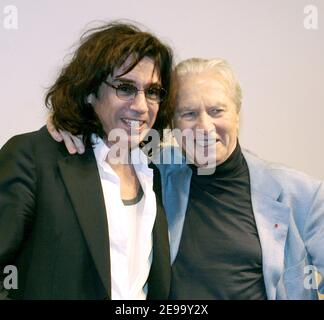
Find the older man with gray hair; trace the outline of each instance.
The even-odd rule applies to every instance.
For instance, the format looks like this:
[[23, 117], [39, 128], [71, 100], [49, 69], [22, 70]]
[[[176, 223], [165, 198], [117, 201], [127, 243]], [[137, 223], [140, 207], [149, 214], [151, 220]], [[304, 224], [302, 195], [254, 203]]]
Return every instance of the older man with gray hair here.
[[[207, 133], [216, 131], [216, 151], [214, 155], [217, 167], [212, 175], [199, 175], [197, 170], [201, 165], [198, 161], [193, 165], [159, 165], [162, 179], [164, 202], [169, 222], [172, 268], [171, 297], [177, 299], [311, 299], [317, 297], [316, 283], [309, 273], [317, 270], [324, 275], [324, 190], [323, 183], [312, 179], [304, 174], [277, 164], [267, 163], [241, 148], [238, 141], [239, 115], [241, 104], [241, 91], [240, 86], [227, 62], [220, 59], [207, 60], [203, 59], [189, 59], [176, 66], [177, 92], [176, 110], [173, 119], [172, 126], [182, 131], [189, 128], [193, 130], [200, 129]], [[323, 294], [324, 287], [323, 281], [320, 288]]]

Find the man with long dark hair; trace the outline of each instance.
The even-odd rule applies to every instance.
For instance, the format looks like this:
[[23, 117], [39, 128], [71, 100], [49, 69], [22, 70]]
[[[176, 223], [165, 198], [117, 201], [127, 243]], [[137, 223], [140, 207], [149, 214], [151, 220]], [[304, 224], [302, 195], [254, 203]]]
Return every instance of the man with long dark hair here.
[[[164, 127], [171, 115], [169, 102], [172, 64], [172, 51], [151, 33], [141, 31], [134, 25], [115, 22], [89, 31], [82, 37], [81, 42], [72, 59], [62, 70], [54, 85], [49, 90], [46, 97], [46, 103], [52, 111], [55, 127], [82, 136], [86, 152], [82, 155], [69, 155], [65, 147], [52, 139], [45, 128], [10, 139], [0, 151], [0, 268], [1, 272], [9, 264], [17, 267], [19, 280], [17, 289], [7, 290], [0, 276], [0, 287], [3, 295], [16, 299], [163, 299], [168, 297], [170, 278], [170, 267], [166, 220], [163, 208], [155, 193], [160, 191], [156, 182], [153, 189], [153, 172], [137, 145], [153, 126], [158, 130]], [[116, 130], [125, 133], [119, 142], [119, 158], [111, 151], [117, 142], [109, 136]], [[154, 179], [159, 182], [157, 174]]]

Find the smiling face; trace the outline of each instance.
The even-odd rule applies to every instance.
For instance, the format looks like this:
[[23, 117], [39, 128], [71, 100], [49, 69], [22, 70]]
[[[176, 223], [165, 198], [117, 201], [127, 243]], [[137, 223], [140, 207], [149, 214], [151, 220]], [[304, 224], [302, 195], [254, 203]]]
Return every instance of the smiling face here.
[[[236, 106], [231, 98], [228, 90], [211, 70], [207, 70], [200, 73], [189, 73], [179, 78], [179, 85], [177, 95], [177, 102], [175, 115], [173, 121], [173, 126], [183, 131], [193, 130], [193, 142], [196, 150], [201, 150], [199, 146], [204, 145], [204, 150], [208, 151], [210, 160], [218, 165], [222, 163], [229, 157], [236, 147], [239, 124], [239, 116]], [[183, 151], [188, 153], [188, 148], [192, 149], [185, 140], [181, 140]], [[206, 165], [199, 160], [195, 154], [193, 161], [198, 166]], [[204, 133], [205, 138], [202, 139], [202, 134], [197, 135], [197, 130]], [[189, 154], [193, 153], [189, 149]]]
[[[143, 91], [139, 91], [133, 100], [125, 101], [119, 98], [116, 94], [116, 90], [112, 87], [103, 82], [100, 86], [98, 92], [98, 98], [93, 99], [92, 103], [95, 111], [101, 122], [104, 130], [107, 135], [114, 129], [120, 129], [123, 133], [122, 137], [126, 136], [128, 144], [134, 146], [144, 138], [146, 131], [152, 127], [155, 121], [159, 108], [159, 104], [146, 99]], [[142, 90], [152, 86], [160, 85], [159, 75], [158, 71], [154, 69], [154, 61], [148, 57], [144, 57], [130, 72], [123, 74], [132, 61], [129, 57], [120, 68], [115, 70], [113, 75], [108, 77], [107, 80], [111, 85], [117, 87], [121, 84], [126, 83], [134, 85], [137, 89]], [[112, 142], [107, 141], [107, 145], [111, 146]]]

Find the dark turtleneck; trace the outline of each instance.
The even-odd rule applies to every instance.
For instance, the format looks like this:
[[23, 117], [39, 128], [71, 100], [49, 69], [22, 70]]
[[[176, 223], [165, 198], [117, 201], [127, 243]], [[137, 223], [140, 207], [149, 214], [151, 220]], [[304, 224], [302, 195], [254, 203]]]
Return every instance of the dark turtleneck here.
[[191, 164], [192, 174], [189, 199], [184, 226], [178, 253], [172, 269], [171, 299], [267, 299], [262, 270], [262, 253], [251, 202], [249, 170], [238, 142], [236, 148], [225, 162], [217, 167], [213, 175], [199, 175], [195, 166]]

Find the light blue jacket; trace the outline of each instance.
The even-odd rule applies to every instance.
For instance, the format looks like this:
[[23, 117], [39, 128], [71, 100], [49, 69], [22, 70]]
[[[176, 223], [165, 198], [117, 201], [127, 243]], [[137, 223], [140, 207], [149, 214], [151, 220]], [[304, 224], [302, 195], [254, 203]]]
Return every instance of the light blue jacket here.
[[[304, 174], [293, 169], [264, 161], [247, 151], [242, 151], [247, 162], [250, 174], [252, 205], [262, 250], [263, 274], [268, 299], [317, 299], [316, 285], [314, 281], [314, 266], [320, 274], [324, 276], [324, 186], [322, 182], [315, 180]], [[155, 157], [155, 162], [161, 172], [163, 201], [168, 219], [171, 254], [171, 262], [175, 260], [180, 242], [188, 201], [191, 176], [191, 169], [186, 165], [178, 148], [166, 147], [163, 153], [166, 159], [171, 157], [172, 165], [158, 164]], [[324, 280], [319, 285], [319, 292], [324, 294]]]

